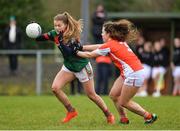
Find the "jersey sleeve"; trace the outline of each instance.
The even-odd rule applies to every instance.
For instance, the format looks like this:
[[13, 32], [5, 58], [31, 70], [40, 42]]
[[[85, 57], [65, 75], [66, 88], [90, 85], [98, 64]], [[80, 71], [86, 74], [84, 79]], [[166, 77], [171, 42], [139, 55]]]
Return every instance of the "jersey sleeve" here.
[[108, 53], [111, 51], [108, 43], [104, 43], [104, 44], [94, 51], [99, 55], [105, 56], [109, 54]]
[[36, 41], [48, 41], [46, 40], [54, 41], [54, 34], [53, 30], [47, 33], [45, 33], [41, 35], [36, 38]]

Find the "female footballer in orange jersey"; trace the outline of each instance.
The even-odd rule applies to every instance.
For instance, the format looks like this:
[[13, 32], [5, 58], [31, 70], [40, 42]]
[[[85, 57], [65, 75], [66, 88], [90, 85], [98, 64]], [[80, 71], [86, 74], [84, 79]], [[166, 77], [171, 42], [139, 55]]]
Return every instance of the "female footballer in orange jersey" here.
[[143, 85], [144, 80], [144, 76], [143, 67], [140, 61], [137, 57], [129, 47], [126, 42], [131, 42], [131, 41], [136, 39], [137, 37], [138, 32], [134, 24], [127, 20], [121, 20], [117, 22], [108, 22], [103, 25], [102, 34], [103, 39], [105, 43], [103, 44], [91, 45], [87, 45], [83, 46], [83, 51], [78, 50], [78, 46], [73, 48], [75, 54], [81, 57], [86, 58], [93, 58], [102, 55], [109, 55], [112, 60], [114, 63], [119, 69], [121, 73], [114, 83], [113, 87], [111, 89], [110, 94], [109, 94], [113, 101], [121, 117], [121, 118], [120, 122], [124, 121], [126, 121], [122, 123], [129, 123], [129, 121], [123, 109], [124, 108], [125, 108], [143, 117], [145, 121], [145, 124], [153, 123], [157, 118], [157, 114], [152, 114], [147, 111], [144, 109], [137, 103], [132, 100], [133, 96], [137, 93], [138, 89]]

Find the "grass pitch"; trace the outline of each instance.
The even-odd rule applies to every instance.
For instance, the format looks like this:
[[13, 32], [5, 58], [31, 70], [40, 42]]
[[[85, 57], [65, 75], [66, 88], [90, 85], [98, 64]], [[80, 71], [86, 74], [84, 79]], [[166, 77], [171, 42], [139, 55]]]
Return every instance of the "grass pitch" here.
[[108, 96], [102, 97], [110, 109], [114, 114], [116, 118], [116, 123], [113, 125], [108, 125], [104, 116], [100, 109], [92, 102], [85, 96], [69, 96], [70, 100], [79, 113], [78, 117], [77, 117], [68, 123], [64, 124], [60, 123], [60, 120], [64, 117], [66, 112], [64, 108], [61, 103], [59, 103], [55, 96], [0, 96], [0, 130], [8, 130], [6, 129], [15, 130], [60, 130], [180, 130], [180, 97], [164, 96], [157, 98], [148, 97], [142, 98], [135, 97], [134, 100], [144, 107], [146, 109], [157, 114], [159, 119], [151, 125], [144, 125], [144, 121], [142, 117], [128, 111], [128, 116], [130, 120], [130, 125], [123, 125], [118, 123], [119, 119], [118, 114], [112, 102]]

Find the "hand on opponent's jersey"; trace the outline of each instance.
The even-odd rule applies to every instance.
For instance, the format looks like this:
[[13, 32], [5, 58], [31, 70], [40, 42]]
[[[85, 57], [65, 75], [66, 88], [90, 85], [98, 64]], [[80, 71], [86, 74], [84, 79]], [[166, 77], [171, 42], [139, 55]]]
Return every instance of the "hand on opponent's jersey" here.
[[80, 42], [76, 41], [72, 41], [70, 44], [70, 46], [73, 50], [73, 54], [75, 54], [76, 55], [78, 51], [82, 51], [83, 49], [83, 47]]
[[77, 50], [82, 51], [83, 49], [83, 47], [80, 42], [76, 41], [74, 41], [70, 43], [70, 46], [74, 49], [72, 50]]
[[83, 49], [83, 46], [80, 44], [81, 43], [76, 40], [74, 39], [68, 41], [67, 44], [64, 44], [63, 41], [63, 34], [61, 31], [58, 36], [59, 46], [58, 47], [62, 52], [63, 50], [64, 54], [69, 55], [76, 55], [78, 51]]

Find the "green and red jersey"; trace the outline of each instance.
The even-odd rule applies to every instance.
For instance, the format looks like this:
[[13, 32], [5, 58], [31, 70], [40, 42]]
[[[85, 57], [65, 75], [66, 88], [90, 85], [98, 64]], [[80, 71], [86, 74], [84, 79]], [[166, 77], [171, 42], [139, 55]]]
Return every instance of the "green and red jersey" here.
[[61, 45], [58, 40], [58, 35], [56, 31], [54, 30], [52, 30], [47, 33], [45, 33], [41, 35], [37, 38], [35, 39], [38, 41], [44, 41], [49, 40], [54, 42], [57, 46], [61, 52], [63, 56], [64, 60], [63, 64], [65, 64], [63, 65], [71, 71], [75, 72], [79, 72], [88, 64], [89, 60], [85, 58], [82, 58], [78, 56], [71, 54], [67, 54], [67, 53], [64, 48], [64, 47], [69, 46], [69, 45], [61, 43]]

